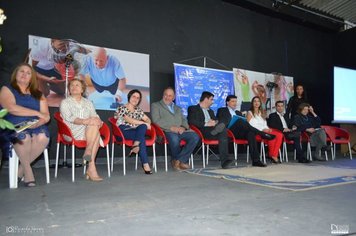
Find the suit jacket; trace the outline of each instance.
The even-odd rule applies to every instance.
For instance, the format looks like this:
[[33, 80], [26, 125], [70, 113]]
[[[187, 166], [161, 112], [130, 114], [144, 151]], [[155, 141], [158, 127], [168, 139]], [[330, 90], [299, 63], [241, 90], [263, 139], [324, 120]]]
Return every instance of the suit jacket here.
[[[270, 128], [274, 128], [279, 130], [283, 132], [284, 129], [283, 126], [282, 122], [277, 112], [274, 112], [269, 115], [268, 121], [268, 125]], [[287, 115], [286, 113], [284, 116], [284, 118], [289, 129], [290, 127], [291, 129], [292, 124], [290, 120]]]
[[[221, 107], [223, 108], [219, 108], [217, 112], [217, 115], [219, 122], [224, 123], [227, 128], [230, 122], [232, 117], [228, 108], [229, 107]], [[241, 116], [243, 116], [241, 112], [236, 110], [236, 112], [235, 110], [236, 115]]]
[[[188, 109], [188, 123], [195, 126], [200, 129], [204, 128], [205, 124], [205, 118], [204, 113], [202, 109], [198, 103], [197, 105], [189, 106]], [[208, 112], [210, 116], [211, 119], [216, 120], [217, 120], [213, 110], [209, 108]]]
[[164, 103], [162, 99], [161, 101], [153, 103], [151, 107], [151, 111], [152, 121], [158, 125], [165, 131], [170, 131], [171, 126], [183, 127], [189, 130], [189, 126], [187, 121], [183, 115], [182, 111], [180, 107], [176, 105], [174, 105], [174, 113], [171, 112], [165, 103]]

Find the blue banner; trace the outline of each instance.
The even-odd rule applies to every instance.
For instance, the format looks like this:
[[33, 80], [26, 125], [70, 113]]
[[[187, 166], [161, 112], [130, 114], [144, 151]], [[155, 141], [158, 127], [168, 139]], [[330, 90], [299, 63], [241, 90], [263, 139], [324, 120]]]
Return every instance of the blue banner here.
[[175, 83], [176, 97], [175, 101], [177, 105], [181, 107], [184, 115], [187, 115], [187, 110], [189, 106], [198, 104], [201, 95], [203, 91], [208, 91], [214, 94], [214, 102], [211, 108], [216, 112], [218, 108], [225, 106], [225, 100], [227, 95], [234, 94], [233, 72], [231, 71], [220, 70], [180, 64], [174, 63], [175, 77]]

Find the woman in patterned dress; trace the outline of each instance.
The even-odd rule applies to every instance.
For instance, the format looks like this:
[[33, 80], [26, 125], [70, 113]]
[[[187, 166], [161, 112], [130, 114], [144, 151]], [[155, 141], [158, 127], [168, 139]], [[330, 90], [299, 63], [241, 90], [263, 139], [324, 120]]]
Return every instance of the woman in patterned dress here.
[[86, 178], [95, 181], [102, 181], [103, 179], [98, 175], [95, 164], [95, 161], [100, 142], [100, 135], [99, 130], [103, 123], [102, 121], [96, 112], [92, 102], [85, 98], [83, 96], [86, 90], [86, 85], [84, 81], [78, 79], [74, 79], [69, 82], [68, 87], [70, 96], [62, 101], [60, 105], [60, 112], [62, 117], [64, 121], [70, 129], [75, 139], [80, 140], [86, 140], [87, 144], [83, 157], [84, 161], [89, 161], [89, 165], [86, 174]]
[[142, 99], [142, 95], [139, 90], [133, 89], [128, 94], [128, 103], [122, 106], [118, 107], [115, 113], [115, 117], [117, 120], [117, 125], [123, 133], [125, 137], [134, 141], [131, 151], [129, 155], [134, 154], [139, 154], [143, 169], [146, 174], [152, 174], [152, 172], [148, 162], [148, 158], [147, 153], [145, 142], [145, 136], [147, 129], [151, 129], [151, 121], [147, 115], [143, 111], [139, 106]]

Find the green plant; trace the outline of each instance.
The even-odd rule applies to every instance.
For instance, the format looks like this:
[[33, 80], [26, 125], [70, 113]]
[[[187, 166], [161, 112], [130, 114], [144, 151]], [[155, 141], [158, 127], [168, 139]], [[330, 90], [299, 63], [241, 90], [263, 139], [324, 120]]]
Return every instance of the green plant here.
[[2, 118], [5, 117], [8, 112], [7, 109], [3, 109], [1, 110], [0, 111], [0, 128], [3, 129], [7, 129], [14, 130], [15, 128], [13, 124], [8, 121]]

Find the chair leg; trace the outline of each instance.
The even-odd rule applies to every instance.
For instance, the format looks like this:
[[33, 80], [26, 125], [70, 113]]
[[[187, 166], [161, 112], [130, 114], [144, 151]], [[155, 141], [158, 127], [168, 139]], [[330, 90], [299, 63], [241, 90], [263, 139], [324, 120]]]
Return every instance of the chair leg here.
[[325, 151], [325, 156], [327, 162], [328, 160], [328, 156], [327, 151]]
[[246, 152], [247, 164], [249, 160], [249, 145], [247, 145], [247, 154]]
[[75, 182], [75, 147], [76, 146], [72, 145], [72, 182]]
[[288, 162], [288, 151], [286, 142], [283, 142], [283, 152], [282, 150], [284, 157], [285, 161]]
[[18, 165], [19, 159], [14, 149], [15, 148], [12, 148], [12, 152], [10, 157], [9, 160], [9, 188], [15, 189], [18, 188], [18, 182], [17, 178], [18, 174]]
[[165, 156], [165, 171], [167, 172], [168, 171], [167, 158], [167, 145], [165, 142], [164, 146]]
[[157, 167], [156, 158], [155, 143], [154, 143], [152, 147], [153, 149], [153, 162], [155, 173], [157, 173]]
[[126, 173], [126, 161], [125, 146], [127, 145], [123, 144], [123, 174], [125, 177]]
[[309, 142], [308, 141], [307, 148], [307, 158], [309, 155], [309, 160], [312, 161], [313, 159], [312, 160], [311, 146]]
[[207, 149], [206, 147], [206, 165], [208, 165], [209, 159], [209, 145], [206, 145]]
[[352, 160], [352, 153], [350, 143], [349, 141], [348, 143], [349, 152], [350, 156], [350, 160]]
[[233, 145], [234, 145], [234, 152], [235, 162], [235, 166], [237, 166], [237, 150], [238, 146], [235, 142]]
[[332, 156], [332, 160], [336, 159], [335, 158], [335, 153], [333, 148], [333, 144], [334, 143], [330, 142], [331, 152]]
[[54, 177], [57, 178], [58, 168], [59, 157], [59, 153], [60, 143], [58, 142], [57, 144], [56, 157], [55, 169], [55, 173]]
[[47, 147], [44, 151], [45, 168], [46, 174], [46, 183], [49, 184], [50, 182], [49, 167], [49, 161], [48, 154], [48, 150]]
[[202, 154], [203, 164], [203, 168], [205, 168], [205, 146], [206, 145], [202, 144]]
[[110, 168], [110, 159], [109, 148], [109, 144], [107, 144], [106, 147], [107, 161], [107, 165], [108, 175], [109, 179], [111, 177]]
[[111, 161], [111, 172], [113, 172], [113, 166], [114, 162], [113, 164], [114, 154], [114, 143], [113, 141], [112, 146]]
[[190, 161], [190, 163], [193, 170], [194, 168], [194, 161], [193, 154], [191, 154]]

